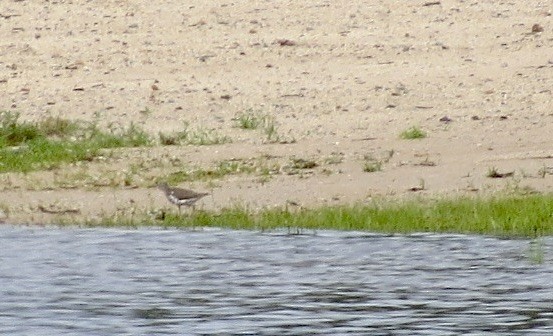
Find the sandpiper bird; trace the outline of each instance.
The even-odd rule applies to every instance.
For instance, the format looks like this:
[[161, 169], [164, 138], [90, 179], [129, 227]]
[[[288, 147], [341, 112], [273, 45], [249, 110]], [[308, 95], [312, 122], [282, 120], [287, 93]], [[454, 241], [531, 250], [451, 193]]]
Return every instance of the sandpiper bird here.
[[210, 193], [200, 193], [187, 189], [173, 187], [169, 187], [167, 183], [159, 183], [158, 188], [162, 190], [165, 194], [168, 200], [172, 203], [178, 206], [180, 215], [180, 211], [182, 205], [194, 207], [195, 202]]

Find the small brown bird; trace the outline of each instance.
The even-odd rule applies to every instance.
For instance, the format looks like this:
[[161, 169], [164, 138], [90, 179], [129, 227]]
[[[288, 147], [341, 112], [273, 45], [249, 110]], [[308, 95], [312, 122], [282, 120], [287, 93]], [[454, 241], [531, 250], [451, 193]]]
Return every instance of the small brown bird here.
[[210, 194], [208, 193], [200, 193], [187, 189], [173, 187], [169, 187], [167, 183], [163, 182], [158, 184], [158, 188], [164, 192], [168, 200], [172, 203], [178, 206], [179, 212], [180, 213], [181, 206], [186, 205], [184, 206], [194, 207], [195, 202], [196, 202], [203, 197]]

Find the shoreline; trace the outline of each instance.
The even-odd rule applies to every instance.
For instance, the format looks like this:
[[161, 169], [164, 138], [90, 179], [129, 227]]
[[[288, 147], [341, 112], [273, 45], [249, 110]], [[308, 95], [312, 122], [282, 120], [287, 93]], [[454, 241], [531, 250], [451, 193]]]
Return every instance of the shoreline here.
[[404, 234], [425, 233], [448, 234], [473, 234], [509, 238], [534, 238], [553, 235], [553, 194], [520, 194], [503, 192], [485, 197], [479, 196], [460, 196], [444, 198], [421, 198], [405, 200], [376, 199], [368, 203], [360, 203], [345, 205], [318, 206], [310, 208], [300, 208], [294, 205], [261, 209], [251, 209], [244, 205], [238, 205], [218, 210], [188, 210], [179, 215], [174, 208], [135, 209], [127, 213], [108, 214], [93, 218], [83, 218], [72, 211], [41, 210], [52, 215], [50, 223], [3, 223], [9, 225], [72, 227], [82, 227], [145, 228], [150, 227], [184, 229], [212, 228], [261, 231], [261, 232], [287, 229], [289, 233], [296, 234], [311, 230], [324, 230], [355, 231], [379, 234]]
[[[443, 198], [467, 195], [489, 195], [502, 190], [544, 193], [553, 193], [553, 135], [552, 86], [553, 14], [543, 4], [506, 2], [491, 6], [487, 3], [442, 2], [429, 7], [417, 2], [402, 3], [359, 0], [318, 5], [310, 1], [296, 1], [231, 4], [224, 0], [196, 1], [186, 6], [176, 0], [134, 3], [98, 0], [93, 7], [85, 0], [66, 2], [13, 1], [0, 3], [0, 92], [0, 110], [19, 114], [21, 122], [38, 122], [49, 116], [90, 124], [105, 132], [135, 127], [156, 140], [148, 146], [130, 140], [129, 147], [105, 149], [95, 147], [95, 156], [80, 152], [80, 162], [39, 164], [41, 170], [24, 173], [0, 173], [0, 208], [12, 222], [49, 223], [60, 211], [75, 215], [80, 221], [171, 206], [153, 186], [162, 179], [173, 185], [213, 194], [197, 204], [207, 211], [217, 211], [239, 204], [258, 210], [283, 207], [315, 208], [354, 204], [369, 204], [375, 199]], [[9, 148], [23, 150], [26, 145], [16, 144]], [[63, 152], [71, 157], [78, 147]]]

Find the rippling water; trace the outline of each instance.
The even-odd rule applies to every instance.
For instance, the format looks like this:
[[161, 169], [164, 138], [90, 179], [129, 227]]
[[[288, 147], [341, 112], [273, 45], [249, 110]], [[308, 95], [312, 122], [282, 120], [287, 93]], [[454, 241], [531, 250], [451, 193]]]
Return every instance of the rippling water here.
[[0, 227], [0, 334], [5, 335], [368, 335], [553, 335], [553, 271], [551, 255], [553, 240], [548, 238], [535, 244], [527, 240], [503, 240], [481, 236], [436, 235], [385, 236], [355, 233], [321, 232], [311, 235], [265, 234], [256, 232], [215, 230], [201, 231], [154, 230], [64, 229], [16, 227]]

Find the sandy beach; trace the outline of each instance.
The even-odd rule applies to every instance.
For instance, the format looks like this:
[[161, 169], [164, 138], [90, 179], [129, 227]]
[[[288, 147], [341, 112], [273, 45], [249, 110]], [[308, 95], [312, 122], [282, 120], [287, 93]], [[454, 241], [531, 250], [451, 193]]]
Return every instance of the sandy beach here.
[[[154, 137], [187, 129], [204, 132], [227, 139], [212, 145], [160, 145], [142, 148], [120, 148], [93, 161], [28, 173], [5, 173], [0, 175], [0, 206], [8, 223], [53, 223], [61, 216], [71, 216], [77, 223], [91, 218], [167, 208], [175, 211], [154, 183], [181, 172], [215, 169], [225, 162], [243, 166], [242, 170], [218, 178], [200, 179], [178, 185], [212, 194], [198, 202], [199, 209], [216, 210], [240, 204], [254, 209], [278, 206], [306, 207], [369, 202], [375, 198], [442, 197], [461, 195], [485, 195], [502, 190], [553, 191], [553, 16], [548, 2], [446, 1], [246, 1], [132, 1], [110, 0], [37, 1], [11, 0], [0, 2], [0, 110], [18, 113], [23, 121], [36, 121], [49, 115], [75, 120], [98, 121], [106, 129], [136, 124]], [[240, 128], [236, 121], [247, 112], [271, 119], [273, 131]], [[427, 133], [425, 139], [401, 139], [400, 134], [413, 126]], [[504, 177], [490, 178], [492, 169]], [[379, 166], [370, 173], [367, 164]]]

